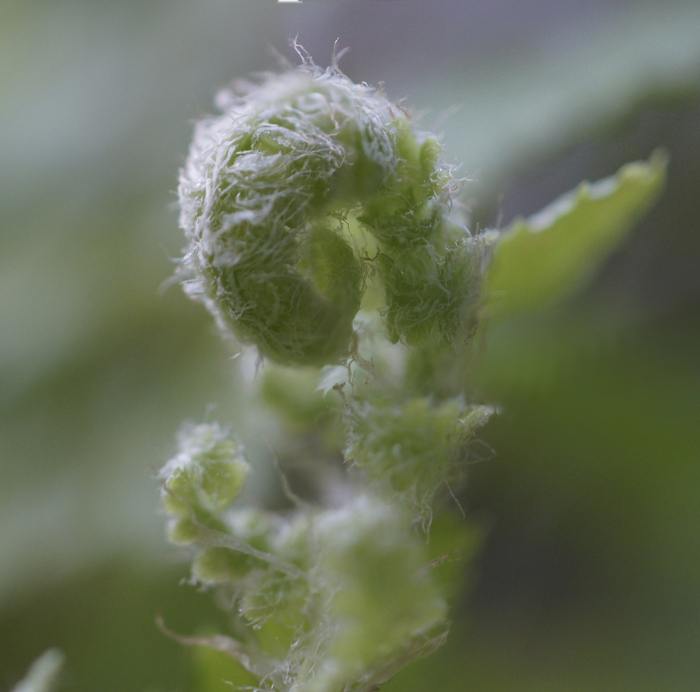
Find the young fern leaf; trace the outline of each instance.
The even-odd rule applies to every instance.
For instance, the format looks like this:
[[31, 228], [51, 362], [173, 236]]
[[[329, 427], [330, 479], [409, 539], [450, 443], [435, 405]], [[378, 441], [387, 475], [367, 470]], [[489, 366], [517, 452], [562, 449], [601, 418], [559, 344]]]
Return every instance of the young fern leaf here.
[[[550, 302], [575, 287], [650, 202], [663, 181], [664, 160], [630, 166], [610, 181], [581, 189], [534, 222], [518, 222], [497, 241], [482, 293], [485, 240], [470, 235], [453, 197], [459, 185], [451, 169], [440, 162], [437, 138], [416, 129], [407, 114], [371, 87], [354, 84], [335, 67], [323, 71], [306, 59], [301, 67], [219, 95], [222, 115], [199, 122], [179, 187], [181, 223], [189, 243], [179, 270], [187, 292], [207, 305], [222, 329], [275, 363], [262, 377], [262, 395], [285, 421], [288, 433], [308, 440], [296, 446], [296, 455], [318, 458], [321, 437], [331, 460], [341, 456], [356, 472], [342, 476], [340, 493], [319, 493], [318, 503], [298, 502], [296, 511], [282, 513], [233, 507], [249, 470], [241, 444], [216, 425], [188, 426], [180, 434], [178, 454], [161, 471], [163, 507], [169, 518], [169, 539], [193, 551], [192, 581], [217, 592], [232, 614], [232, 636], [178, 637], [182, 643], [207, 645], [236, 659], [255, 680], [253, 689], [280, 692], [373, 692], [405, 665], [437, 649], [446, 637], [446, 596], [456, 580], [450, 558], [476, 542], [437, 509], [465, 474], [472, 439], [495, 410], [476, 401], [470, 382], [478, 316], [515, 313]], [[335, 391], [333, 405], [318, 392]], [[426, 541], [434, 517], [435, 541]]]
[[[367, 488], [347, 488], [348, 502], [341, 509], [309, 508], [287, 515], [229, 507], [239, 493], [248, 468], [240, 445], [215, 425], [187, 426], [180, 435], [178, 454], [161, 471], [163, 507], [169, 517], [169, 539], [194, 550], [193, 581], [216, 589], [233, 609], [242, 641], [210, 637], [210, 645], [244, 662], [249, 674], [257, 675], [259, 688], [291, 692], [371, 691], [406, 664], [438, 648], [446, 635], [444, 584], [435, 576], [434, 561], [415, 523], [429, 524], [436, 490], [459, 478], [464, 447], [475, 429], [487, 421], [492, 409], [468, 405], [461, 393], [444, 402], [425, 394], [405, 397], [404, 357], [395, 349], [420, 348], [448, 353], [474, 330], [479, 293], [483, 244], [471, 236], [452, 197], [460, 186], [449, 167], [439, 162], [440, 145], [434, 137], [416, 129], [405, 111], [368, 86], [354, 84], [335, 67], [323, 71], [306, 60], [301, 67], [218, 97], [223, 114], [200, 122], [179, 184], [180, 222], [190, 244], [179, 268], [187, 291], [212, 311], [220, 327], [280, 366], [324, 366], [341, 362], [349, 373], [365, 368], [378, 383], [343, 400], [347, 456], [363, 471]], [[359, 314], [368, 280], [374, 281], [371, 302], [380, 305], [379, 315]], [[276, 632], [274, 653], [256, 643], [255, 630]], [[299, 421], [299, 390], [291, 377], [290, 405]], [[364, 341], [374, 349], [365, 359], [359, 350]]]
[[189, 293], [205, 302], [222, 327], [243, 342], [255, 344], [262, 355], [280, 363], [325, 365], [350, 355], [354, 319], [362, 302], [367, 264], [356, 244], [342, 235], [343, 218], [352, 215], [373, 235], [381, 250], [375, 266], [386, 295], [386, 326], [392, 340], [418, 344], [428, 339], [450, 343], [469, 329], [478, 292], [480, 246], [452, 210], [451, 196], [457, 185], [450, 168], [437, 162], [440, 146], [436, 139], [415, 129], [406, 113], [389, 102], [383, 94], [364, 85], [356, 85], [336, 69], [322, 70], [308, 63], [282, 75], [266, 75], [259, 86], [244, 85], [240, 96], [225, 91], [218, 99], [224, 115], [200, 121], [179, 183], [180, 223], [190, 243], [180, 268]]
[[495, 245], [493, 260], [484, 277], [484, 314], [499, 320], [515, 315], [539, 310], [572, 294], [619, 244], [640, 216], [652, 206], [662, 191], [666, 178], [667, 154], [658, 149], [647, 162], [628, 163], [615, 175], [592, 184], [582, 183], [577, 189], [564, 195], [528, 220], [517, 219], [502, 233]]

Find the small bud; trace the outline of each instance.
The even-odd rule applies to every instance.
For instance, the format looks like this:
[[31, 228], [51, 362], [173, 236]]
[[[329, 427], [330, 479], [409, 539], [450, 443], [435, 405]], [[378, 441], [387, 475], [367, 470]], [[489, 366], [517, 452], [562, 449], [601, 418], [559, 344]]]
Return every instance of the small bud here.
[[387, 499], [396, 498], [407, 508], [418, 511], [427, 517], [430, 513], [430, 507], [434, 494], [447, 482], [457, 480], [464, 470], [464, 448], [476, 429], [485, 424], [493, 411], [490, 407], [480, 406], [466, 407], [461, 399], [451, 399], [436, 405], [427, 397], [415, 397], [402, 404], [392, 404], [385, 399], [360, 402], [349, 402], [346, 408], [346, 423], [348, 428], [346, 456], [365, 472]]
[[[196, 426], [187, 426], [180, 432], [178, 453], [164, 466], [159, 475], [165, 484], [161, 496], [163, 506], [167, 513], [173, 517], [188, 519], [193, 511], [197, 517], [201, 513], [219, 515], [236, 499], [242, 488], [249, 466], [243, 458], [243, 448], [216, 425], [203, 424]], [[176, 530], [182, 534], [182, 527]]]

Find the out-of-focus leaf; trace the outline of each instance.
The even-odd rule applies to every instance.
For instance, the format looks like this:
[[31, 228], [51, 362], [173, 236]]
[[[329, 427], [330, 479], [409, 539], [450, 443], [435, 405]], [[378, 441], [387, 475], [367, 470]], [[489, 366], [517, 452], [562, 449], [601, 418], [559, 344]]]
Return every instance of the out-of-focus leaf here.
[[574, 293], [601, 262], [620, 242], [638, 217], [656, 200], [664, 184], [667, 158], [663, 152], [656, 151], [648, 162], [637, 162], [626, 165], [615, 175], [592, 184], [584, 183], [528, 220], [516, 219], [497, 242], [492, 263], [486, 274], [484, 314], [501, 318], [544, 308]]
[[625, 121], [632, 113], [652, 103], [675, 101], [696, 95], [700, 87], [700, 3], [676, 0], [667, 4], [644, 2], [609, 5], [604, 16], [568, 27], [568, 32], [539, 36], [523, 48], [492, 52], [468, 61], [453, 61], [454, 71], [439, 78], [416, 83], [413, 73], [405, 76], [406, 84], [394, 84], [392, 91], [409, 93], [414, 104], [427, 104], [445, 119], [437, 129], [444, 129], [447, 159], [463, 165], [464, 175], [473, 180], [467, 191], [481, 200], [486, 192], [503, 193], [502, 176], [527, 161], [541, 160], [597, 132]]
[[64, 661], [64, 656], [58, 649], [48, 649], [33, 663], [25, 677], [14, 687], [13, 692], [50, 692], [55, 688], [58, 677]]

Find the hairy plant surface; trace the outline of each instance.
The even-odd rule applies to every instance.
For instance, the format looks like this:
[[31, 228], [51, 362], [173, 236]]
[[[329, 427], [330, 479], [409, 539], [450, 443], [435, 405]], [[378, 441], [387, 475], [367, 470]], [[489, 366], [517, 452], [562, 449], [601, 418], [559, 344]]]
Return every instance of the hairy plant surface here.
[[180, 183], [181, 224], [189, 243], [179, 270], [187, 292], [210, 309], [222, 331], [257, 356], [264, 369], [250, 386], [250, 400], [285, 422], [294, 458], [317, 468], [317, 488], [310, 500], [288, 493], [295, 507], [279, 513], [235, 504], [250, 468], [237, 438], [216, 424], [188, 425], [181, 431], [178, 452], [160, 473], [169, 540], [193, 551], [192, 581], [215, 591], [220, 604], [230, 613], [230, 632], [179, 640], [223, 651], [240, 669], [227, 674], [243, 686], [282, 692], [371, 692], [404, 666], [438, 648], [448, 634], [447, 599], [460, 575], [450, 563], [464, 558], [472, 529], [451, 519], [448, 501], [477, 455], [476, 435], [496, 409], [479, 400], [471, 373], [488, 342], [488, 324], [556, 302], [576, 289], [656, 196], [664, 180], [665, 158], [659, 153], [648, 163], [631, 164], [614, 177], [569, 195], [527, 222], [519, 221], [502, 233], [471, 234], [459, 198], [461, 182], [441, 159], [438, 139], [418, 129], [410, 115], [369, 86], [354, 84], [334, 66], [323, 71], [305, 57], [301, 66], [219, 94], [220, 115], [200, 121]]

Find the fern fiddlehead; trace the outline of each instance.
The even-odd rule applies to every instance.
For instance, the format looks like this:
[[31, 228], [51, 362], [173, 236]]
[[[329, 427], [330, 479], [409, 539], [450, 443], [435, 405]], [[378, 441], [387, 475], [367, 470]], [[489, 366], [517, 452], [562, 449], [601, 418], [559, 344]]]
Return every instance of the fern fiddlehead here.
[[[345, 441], [334, 450], [360, 473], [357, 480], [346, 479], [346, 502], [340, 507], [320, 503], [283, 515], [261, 510], [231, 508], [248, 470], [241, 445], [215, 424], [183, 429], [179, 452], [161, 471], [163, 507], [169, 517], [169, 540], [194, 549], [193, 581], [218, 590], [248, 635], [207, 641], [209, 645], [227, 650], [255, 679], [257, 688], [289, 692], [371, 692], [411, 661], [435, 650], [446, 634], [446, 600], [422, 531], [430, 525], [436, 493], [462, 475], [465, 449], [476, 428], [486, 423], [492, 409], [469, 403], [460, 383], [451, 383], [443, 396], [415, 374], [415, 362], [458, 351], [474, 327], [481, 280], [482, 243], [468, 232], [453, 197], [459, 186], [452, 169], [439, 161], [439, 140], [417, 129], [406, 112], [369, 86], [354, 84], [334, 66], [323, 71], [305, 59], [303, 66], [219, 96], [222, 115], [199, 122], [179, 187], [182, 227], [190, 244], [179, 269], [187, 290], [213, 313], [221, 329], [279, 366], [335, 367], [347, 380], [341, 405]], [[277, 644], [271, 648], [256, 642], [255, 629], [274, 630]], [[357, 367], [364, 370], [366, 387], [354, 386]], [[369, 343], [386, 345], [388, 357], [367, 349]], [[293, 408], [301, 393], [292, 386], [287, 399]]]
[[336, 69], [323, 71], [308, 64], [286, 74], [266, 76], [261, 84], [236, 97], [229, 92], [219, 98], [224, 114], [200, 122], [180, 182], [181, 225], [191, 243], [181, 267], [190, 292], [201, 297], [223, 327], [243, 342], [256, 344], [262, 355], [281, 363], [322, 365], [348, 356], [353, 320], [361, 304], [367, 264], [357, 247], [340, 230], [339, 216], [351, 214], [373, 235], [379, 250], [376, 266], [386, 296], [386, 327], [392, 340], [418, 344], [430, 339], [454, 341], [473, 318], [468, 310], [478, 296], [478, 245], [451, 214], [452, 196], [456, 183], [450, 168], [438, 162], [438, 140], [415, 129], [407, 115], [380, 93], [364, 85], [355, 85]]

